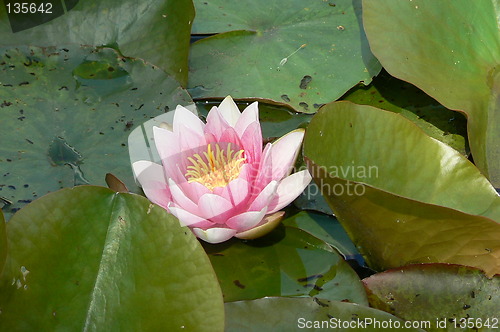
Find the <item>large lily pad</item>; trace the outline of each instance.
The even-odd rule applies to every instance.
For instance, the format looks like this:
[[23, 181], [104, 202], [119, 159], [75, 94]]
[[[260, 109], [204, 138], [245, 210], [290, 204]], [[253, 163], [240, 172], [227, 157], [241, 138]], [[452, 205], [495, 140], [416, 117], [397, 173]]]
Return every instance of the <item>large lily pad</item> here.
[[74, 188], [67, 188], [45, 196], [22, 209], [6, 224], [10, 250], [4, 273], [0, 280], [0, 300], [1, 314], [0, 327], [1, 331], [26, 330], [96, 330], [100, 331], [135, 330], [193, 330], [220, 331], [223, 326], [224, 317], [221, 292], [209, 261], [195, 237], [187, 228], [180, 227], [178, 221], [164, 210], [139, 195], [116, 193], [104, 187], [82, 186]]
[[[348, 330], [381, 331], [383, 326], [386, 330], [406, 327], [403, 320], [385, 312], [357, 304], [333, 301], [317, 298], [287, 298], [272, 297], [255, 300], [225, 303], [226, 317], [226, 331], [302, 331], [306, 329], [310, 331], [344, 331]], [[422, 331], [413, 328], [409, 325], [408, 331]]]
[[[187, 78], [187, 61], [191, 25], [194, 15], [192, 0], [170, 0], [160, 1], [148, 0], [139, 2], [132, 0], [110, 0], [86, 1], [81, 0], [70, 10], [66, 6], [67, 12], [51, 21], [27, 30], [13, 32], [5, 6], [0, 6], [0, 33], [2, 37], [0, 45], [19, 45], [58, 46], [71, 44], [80, 45], [112, 45], [118, 47], [125, 56], [142, 58], [159, 66], [173, 75], [179, 81], [186, 84]], [[23, 19], [24, 23], [39, 20], [41, 16], [49, 16], [48, 14], [38, 13], [25, 15]]]
[[471, 214], [484, 216], [500, 222], [500, 197], [488, 181], [472, 163], [454, 149], [428, 136], [411, 122], [399, 115], [369, 106], [359, 105], [348, 102], [336, 102], [324, 106], [312, 120], [307, 131], [305, 141], [305, 155], [319, 166], [324, 165], [330, 174], [348, 180], [362, 182], [388, 192], [423, 202], [447, 207]]
[[498, 311], [500, 307], [500, 276], [489, 279], [479, 270], [463, 266], [440, 264], [421, 264], [396, 269], [380, 273], [363, 280], [368, 293], [371, 307], [386, 311], [406, 320], [417, 321], [430, 321], [433, 325], [427, 331], [444, 330], [454, 331], [458, 328], [468, 327], [468, 330], [497, 331], [500, 326]]
[[361, 2], [348, 0], [330, 1], [316, 0], [305, 3], [300, 0], [291, 0], [284, 3], [278, 0], [261, 0], [249, 2], [214, 0], [195, 0], [197, 16], [193, 26], [193, 33], [222, 33], [196, 42], [191, 47], [189, 87], [194, 98], [223, 97], [230, 95], [235, 98], [267, 99], [275, 103], [288, 105], [301, 112], [315, 113], [321, 104], [337, 99], [353, 86], [362, 81], [367, 85], [380, 70], [380, 65], [371, 53], [366, 40], [361, 20]]
[[467, 124], [466, 119], [463, 114], [449, 110], [427, 95], [423, 91], [408, 83], [397, 79], [389, 75], [384, 71], [375, 78], [369, 86], [365, 86], [361, 84], [349, 91], [342, 99], [350, 101], [358, 104], [369, 105], [397, 113], [412, 121], [428, 135], [449, 145], [465, 155], [469, 154], [469, 149], [467, 139]]
[[3, 208], [8, 218], [16, 210], [37, 197], [60, 188], [86, 183], [104, 184], [105, 173], [111, 172], [124, 181], [131, 190], [136, 191], [127, 150], [127, 137], [131, 128], [135, 125], [163, 113], [179, 104], [191, 103], [190, 95], [160, 69], [138, 60], [122, 58], [112, 49], [94, 50], [90, 48], [53, 48], [19, 47], [20, 48], [0, 50], [0, 68], [1, 74], [0, 99], [2, 143], [0, 147], [0, 195], [13, 203]]
[[321, 240], [299, 229], [292, 227], [280, 227], [266, 236], [252, 241], [231, 240], [222, 244], [215, 245], [203, 244], [208, 254], [220, 282], [225, 302], [254, 299], [269, 296], [317, 296], [331, 300], [345, 301], [366, 304], [366, 295], [357, 275], [345, 261], [327, 244]]
[[444, 262], [475, 266], [484, 269], [489, 276], [500, 272], [500, 198], [492, 186], [463, 155], [446, 145], [429, 137], [409, 121], [397, 114], [348, 102], [338, 102], [324, 106], [311, 122], [305, 137], [305, 154], [308, 159], [312, 174], [335, 213], [371, 266], [380, 269], [395, 267], [413, 262]]
[[400, 1], [396, 0], [364, 0], [363, 5], [363, 19], [371, 49], [389, 73], [414, 84], [448, 108], [465, 112], [468, 118], [469, 139], [471, 150], [477, 165], [496, 187], [500, 187], [500, 44], [499, 22], [500, 8], [497, 0], [472, 1], [464, 0], [427, 1], [423, 0]]

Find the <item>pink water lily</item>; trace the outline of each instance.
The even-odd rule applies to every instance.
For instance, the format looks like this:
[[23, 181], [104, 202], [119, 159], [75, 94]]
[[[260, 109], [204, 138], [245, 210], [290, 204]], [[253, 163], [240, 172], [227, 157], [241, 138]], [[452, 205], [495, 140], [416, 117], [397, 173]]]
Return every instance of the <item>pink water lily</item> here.
[[154, 141], [163, 165], [147, 161], [138, 161], [133, 164], [134, 172], [146, 195], [151, 201], [163, 207], [178, 218], [182, 225], [190, 227], [196, 236], [210, 243], [224, 242], [234, 236], [241, 238], [255, 238], [271, 230], [282, 215], [279, 211], [297, 197], [310, 182], [311, 176], [306, 169], [290, 175], [291, 170], [301, 145], [305, 130], [300, 129], [292, 131], [273, 143], [268, 143], [263, 149], [263, 140], [259, 121], [257, 101], [250, 105], [241, 113], [231, 97], [227, 97], [218, 107], [213, 107], [208, 114], [206, 124], [184, 107], [178, 106], [175, 111], [172, 130], [154, 127]]

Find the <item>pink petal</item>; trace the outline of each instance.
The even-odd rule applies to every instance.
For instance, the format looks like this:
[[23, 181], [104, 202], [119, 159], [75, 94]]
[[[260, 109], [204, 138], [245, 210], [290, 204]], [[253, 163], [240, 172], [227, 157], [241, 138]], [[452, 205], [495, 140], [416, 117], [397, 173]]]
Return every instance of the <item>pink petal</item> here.
[[240, 232], [245, 231], [254, 227], [260, 223], [266, 214], [267, 208], [264, 208], [260, 211], [252, 211], [244, 212], [238, 215], [232, 217], [227, 220], [226, 225]]
[[293, 174], [283, 179], [280, 183], [277, 189], [277, 194], [269, 205], [268, 208], [268, 214], [278, 211], [290, 203], [296, 198], [300, 195], [310, 182], [312, 178], [307, 169], [299, 172]]
[[221, 115], [227, 122], [233, 128], [236, 124], [241, 115], [241, 113], [238, 108], [237, 106], [231, 97], [232, 96], [227, 96], [221, 103], [218, 108], [219, 111]]
[[259, 117], [258, 104], [259, 103], [255, 102], [245, 108], [235, 125], [235, 129], [239, 136], [241, 137], [247, 128], [249, 126], [253, 123], [259, 123]]
[[229, 218], [228, 214], [233, 208], [232, 204], [229, 201], [222, 197], [214, 194], [209, 193], [202, 196], [198, 203], [199, 210], [201, 216], [214, 222], [223, 223]]
[[271, 155], [272, 144], [268, 143], [264, 149], [258, 168], [258, 171], [256, 175], [254, 183], [253, 192], [259, 191], [267, 185], [272, 179], [272, 160]]
[[174, 216], [178, 218], [181, 225], [184, 226], [189, 226], [203, 224], [209, 226], [214, 224], [212, 223], [206, 223], [207, 221], [206, 219], [189, 212], [179, 207], [174, 204], [174, 205], [169, 206], [169, 210]]
[[166, 182], [162, 166], [148, 161], [138, 161], [132, 164], [134, 173], [144, 192], [148, 199], [154, 203], [166, 208], [171, 201], [171, 194], [167, 185]]
[[257, 196], [251, 204], [248, 210], [254, 211], [258, 211], [265, 207], [267, 207], [276, 194], [278, 186], [278, 181], [271, 181]]
[[218, 107], [213, 107], [210, 111], [207, 116], [207, 122], [205, 128], [205, 136], [210, 135], [214, 137], [218, 142], [222, 134], [226, 129], [230, 127], [230, 126], [227, 122], [222, 116], [217, 108]]
[[231, 229], [227, 228], [210, 228], [205, 230], [198, 228], [193, 228], [192, 230], [195, 235], [199, 238], [209, 243], [220, 243], [228, 240], [236, 234], [236, 230]]
[[248, 163], [243, 163], [245, 164], [242, 164], [240, 169], [240, 173], [237, 177], [243, 180], [244, 180], [248, 183], [252, 183], [254, 180], [254, 173], [259, 170], [256, 166]]
[[166, 186], [166, 181], [162, 166], [158, 164], [148, 161], [141, 160], [133, 163], [132, 166], [134, 174], [141, 185], [144, 183], [153, 181], [158, 182], [163, 182]]
[[[196, 204], [198, 204], [199, 200], [203, 195], [211, 193], [211, 192], [207, 187], [200, 183], [195, 181], [191, 182], [188, 182], [184, 177], [184, 180], [180, 182], [176, 181], [175, 181], [181, 188], [184, 194]], [[180, 177], [180, 170], [177, 176], [178, 177]]]
[[190, 198], [186, 196], [184, 192], [181, 189], [172, 179], [168, 179], [169, 188], [172, 196], [172, 201], [178, 206], [185, 210], [189, 211], [194, 214], [199, 214], [198, 207]]
[[247, 159], [247, 162], [252, 163], [259, 162], [261, 158], [262, 152], [262, 144], [263, 144], [261, 128], [259, 122], [254, 122], [250, 124], [241, 137], [241, 143], [245, 151], [245, 155]]
[[182, 157], [188, 158], [185, 154], [181, 153], [170, 158], [166, 160], [162, 160], [164, 170], [166, 179], [170, 178], [173, 179], [176, 184], [182, 187], [183, 191], [187, 192], [182, 185], [187, 183], [187, 180], [184, 173], [185, 173], [186, 166], [185, 164], [186, 160], [183, 160]]
[[223, 187], [219, 195], [223, 197], [231, 203], [235, 207], [240, 206], [249, 196], [249, 183], [245, 179], [241, 178], [237, 178], [229, 182], [228, 186]]
[[179, 105], [176, 109], [174, 114], [173, 125], [174, 132], [178, 133], [182, 131], [183, 128], [178, 125], [181, 124], [188, 128], [199, 136], [204, 136], [204, 129], [205, 125], [197, 116], [187, 109]]
[[181, 145], [177, 148], [181, 151], [184, 152], [184, 151], [191, 155], [195, 153], [199, 153], [201, 151], [206, 151], [206, 141], [204, 133], [200, 133], [196, 132], [188, 126], [182, 123], [176, 125], [179, 129], [178, 136], [178, 144]]
[[220, 142], [229, 143], [231, 143], [233, 149], [242, 149], [243, 145], [239, 137], [233, 127], [228, 127], [222, 134], [220, 138]]
[[166, 177], [173, 178], [177, 183], [181, 181], [183, 176], [181, 178], [177, 178], [177, 171], [179, 167], [185, 166], [187, 157], [187, 153], [183, 153], [180, 149], [180, 144], [178, 135], [166, 129], [157, 127], [153, 127], [154, 138], [156, 147], [162, 162], [165, 172]]
[[299, 129], [291, 132], [282, 137], [278, 141], [274, 142], [271, 150], [272, 154], [272, 163], [273, 173], [272, 178], [275, 180], [280, 180], [291, 172], [291, 169], [299, 151], [304, 135], [304, 129]]
[[180, 151], [180, 146], [177, 135], [170, 131], [166, 129], [154, 126], [153, 129], [154, 139], [155, 145], [161, 159], [164, 160], [168, 160], [174, 155], [178, 154]]

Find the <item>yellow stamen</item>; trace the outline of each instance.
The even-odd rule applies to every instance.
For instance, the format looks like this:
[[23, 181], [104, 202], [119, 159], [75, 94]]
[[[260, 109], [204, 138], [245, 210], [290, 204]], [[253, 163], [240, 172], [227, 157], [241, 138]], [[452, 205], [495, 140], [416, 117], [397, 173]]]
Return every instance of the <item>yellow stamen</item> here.
[[235, 151], [231, 147], [231, 143], [228, 143], [227, 148], [223, 149], [217, 144], [215, 144], [215, 152], [212, 148], [212, 144], [207, 144], [207, 151], [202, 153], [203, 157], [199, 154], [195, 154], [191, 157], [187, 157], [191, 164], [187, 168], [185, 175], [189, 183], [194, 182], [198, 182], [204, 185], [209, 189], [212, 190], [217, 187], [224, 187], [231, 181], [235, 179], [239, 176], [241, 167], [245, 160], [244, 154], [244, 150]]

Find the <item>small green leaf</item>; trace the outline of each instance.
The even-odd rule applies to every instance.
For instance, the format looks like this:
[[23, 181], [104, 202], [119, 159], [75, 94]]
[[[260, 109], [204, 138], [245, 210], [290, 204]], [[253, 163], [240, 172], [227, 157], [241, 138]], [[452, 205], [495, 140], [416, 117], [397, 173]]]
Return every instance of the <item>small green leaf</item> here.
[[223, 97], [230, 95], [234, 98], [265, 99], [274, 103], [291, 106], [298, 112], [313, 113], [323, 104], [338, 98], [353, 86], [362, 81], [367, 84], [381, 69], [380, 65], [371, 53], [362, 26], [360, 1], [338, 0], [333, 5], [327, 1], [317, 0], [305, 3], [300, 0], [290, 0], [286, 2], [262, 0], [247, 2], [216, 0], [195, 0], [197, 16], [193, 26], [193, 33], [223, 33], [198, 41], [192, 45], [190, 55], [190, 74], [188, 86], [194, 98]]
[[292, 227], [279, 227], [266, 236], [255, 240], [245, 241], [234, 239], [222, 244], [215, 245], [203, 244], [208, 254], [220, 282], [225, 302], [253, 299], [269, 296], [318, 296], [333, 300], [343, 300], [362, 304], [366, 303], [366, 294], [360, 285], [358, 276], [344, 260], [327, 244], [321, 240], [299, 229]]
[[385, 269], [415, 262], [443, 262], [474, 266], [482, 269], [490, 276], [500, 272], [500, 198], [493, 187], [463, 155], [446, 145], [428, 136], [413, 124], [398, 114], [348, 102], [336, 102], [325, 106], [315, 115], [308, 128], [305, 139], [305, 153], [311, 173], [337, 217], [371, 266], [377, 269]]
[[[342, 331], [351, 330], [376, 331], [391, 329], [388, 327], [399, 328], [405, 328], [404, 321], [385, 312], [357, 304], [333, 301], [320, 298], [287, 298], [271, 297], [248, 301], [225, 303], [226, 317], [226, 331], [285, 331]], [[409, 331], [422, 331], [418, 329], [408, 328]]]
[[498, 311], [500, 307], [500, 275], [489, 279], [479, 270], [464, 266], [441, 264], [419, 264], [396, 269], [377, 274], [363, 280], [369, 296], [370, 305], [375, 308], [386, 311], [406, 320], [417, 321], [429, 321], [433, 323], [432, 327], [427, 331], [434, 331], [441, 327], [453, 332], [460, 327], [468, 327], [468, 330], [495, 331], [499, 328]]
[[177, 219], [143, 197], [132, 194], [116, 193], [104, 187], [80, 186], [72, 189], [64, 189], [44, 196], [16, 213], [7, 225], [7, 235], [10, 249], [6, 266], [0, 281], [0, 306], [1, 310], [0, 331], [25, 330], [96, 330], [100, 331], [135, 330], [192, 330], [221, 331], [224, 318], [221, 292], [211, 265], [199, 243], [189, 230], [180, 226]]
[[496, 187], [500, 187], [500, 39], [499, 27], [500, 7], [497, 0], [486, 0], [480, 1], [458, 0], [429, 1], [421, 0], [404, 1], [396, 0], [364, 0], [363, 5], [363, 20], [371, 49], [390, 74], [414, 84], [448, 108], [461, 111], [467, 114], [470, 147], [476, 164]]

